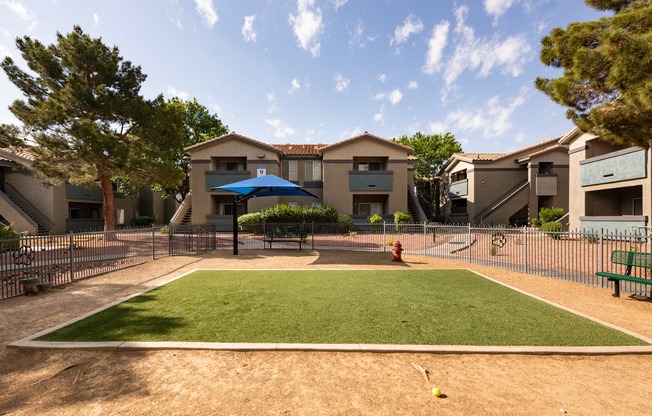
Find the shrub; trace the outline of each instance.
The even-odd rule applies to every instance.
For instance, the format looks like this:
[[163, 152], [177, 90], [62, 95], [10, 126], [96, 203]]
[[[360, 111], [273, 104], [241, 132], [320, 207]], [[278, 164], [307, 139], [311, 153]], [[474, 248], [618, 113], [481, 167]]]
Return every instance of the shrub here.
[[532, 218], [531, 220], [531, 224], [536, 227], [539, 228], [541, 225], [541, 223], [538, 218]]
[[381, 224], [383, 220], [382, 216], [381, 216], [377, 214], [372, 214], [367, 218], [370, 223], [373, 224], [378, 225], [376, 224]]
[[407, 224], [413, 223], [412, 222], [412, 218], [410, 214], [404, 212], [398, 211], [397, 210], [394, 214], [394, 223], [398, 225]]
[[306, 222], [323, 223], [334, 223], [338, 222], [338, 214], [337, 210], [328, 204], [325, 204], [319, 207], [304, 208], [304, 219]]
[[562, 224], [557, 222], [546, 222], [541, 225], [541, 231], [545, 232], [554, 239], [559, 239], [560, 237], [559, 232], [562, 228]]
[[151, 226], [155, 221], [155, 218], [151, 216], [138, 216], [133, 219], [132, 222], [134, 226], [139, 227]]
[[348, 215], [342, 214], [338, 214], [338, 218], [337, 222], [341, 225], [347, 230], [345, 231], [350, 231], [352, 230], [354, 225], [354, 221], [352, 217]]
[[15, 250], [20, 247], [20, 240], [19, 240], [23, 233], [15, 232], [13, 224], [11, 224], [7, 226], [0, 226], [0, 252]]
[[257, 212], [245, 214], [238, 217], [237, 219], [239, 228], [244, 231], [251, 231], [252, 227], [257, 224], [261, 223], [261, 213]]
[[563, 208], [542, 208], [539, 213], [539, 220], [541, 224], [549, 223], [550, 222], [554, 222], [561, 218], [564, 214]]
[[297, 206], [292, 206], [282, 203], [262, 210], [260, 214], [263, 221], [271, 223], [301, 223], [304, 219], [303, 207]]

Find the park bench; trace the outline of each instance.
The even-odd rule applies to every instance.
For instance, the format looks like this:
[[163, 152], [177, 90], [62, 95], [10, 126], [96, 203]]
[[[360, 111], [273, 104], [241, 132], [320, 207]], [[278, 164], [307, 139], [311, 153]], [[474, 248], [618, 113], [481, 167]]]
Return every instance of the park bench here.
[[265, 234], [264, 243], [268, 243], [271, 251], [273, 243], [285, 243], [290, 242], [295, 243], [299, 243], [299, 251], [302, 247], [302, 243], [305, 243], [307, 239], [307, 233], [303, 232], [269, 232]]
[[631, 276], [632, 267], [637, 267], [647, 269], [652, 269], [652, 253], [617, 250], [614, 250], [611, 254], [611, 261], [612, 263], [626, 266], [624, 274], [620, 274], [607, 272], [597, 272], [596, 275], [598, 276], [607, 278], [609, 281], [613, 281], [615, 285], [614, 297], [620, 297], [620, 281], [628, 281], [648, 285], [652, 285], [652, 279], [641, 277]]

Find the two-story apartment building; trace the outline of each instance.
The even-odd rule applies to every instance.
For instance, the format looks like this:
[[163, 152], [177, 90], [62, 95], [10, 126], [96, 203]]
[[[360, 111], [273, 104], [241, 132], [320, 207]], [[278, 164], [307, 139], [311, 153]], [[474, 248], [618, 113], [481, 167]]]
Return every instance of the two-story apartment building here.
[[[33, 163], [31, 153], [4, 148], [0, 150], [0, 222], [14, 225], [16, 231], [25, 231], [31, 234], [48, 232], [59, 233], [82, 230], [102, 229], [104, 224], [102, 209], [102, 191], [98, 188], [84, 188], [67, 183], [56, 186], [45, 185], [41, 179], [27, 173], [23, 166]], [[173, 200], [163, 200], [160, 195], [149, 188], [143, 188], [134, 199], [116, 192], [115, 197], [115, 211], [116, 225], [131, 225], [132, 219], [140, 215], [152, 216], [160, 223], [167, 223], [175, 209]]]
[[527, 224], [530, 219], [537, 216], [540, 209], [546, 207], [560, 207], [568, 212], [568, 145], [559, 141], [564, 137], [559, 137], [508, 153], [457, 153], [451, 156], [439, 173], [439, 177], [444, 177], [448, 186], [448, 201], [443, 209], [447, 222], [481, 225], [501, 224], [520, 225]]
[[253, 198], [245, 202], [239, 209], [239, 213], [256, 212], [278, 203], [309, 205], [326, 203], [332, 206], [339, 212], [361, 219], [375, 213], [389, 217], [396, 211], [408, 211], [408, 186], [414, 186], [413, 173], [415, 158], [411, 157], [412, 148], [366, 133], [332, 144], [289, 144], [277, 145], [264, 143], [236, 133], [231, 133], [185, 148], [191, 163], [190, 184], [191, 192], [173, 218], [172, 223], [187, 221], [194, 223], [230, 224], [232, 212], [232, 194], [220, 191], [211, 191], [212, 188], [266, 174], [274, 174], [300, 185], [318, 198], [302, 197], [277, 197]]
[[570, 210], [569, 223], [571, 229], [632, 233], [633, 231], [649, 233], [649, 220], [652, 214], [652, 169], [650, 161], [651, 150], [629, 145], [615, 145], [602, 141], [597, 136], [576, 131], [564, 138], [563, 143], [569, 146], [570, 182]]

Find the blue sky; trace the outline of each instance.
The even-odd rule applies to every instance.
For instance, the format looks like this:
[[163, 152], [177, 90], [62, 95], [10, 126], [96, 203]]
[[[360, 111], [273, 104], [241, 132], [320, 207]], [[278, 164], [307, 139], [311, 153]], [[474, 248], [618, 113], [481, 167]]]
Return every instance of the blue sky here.
[[[148, 77], [141, 91], [147, 99], [161, 94], [199, 100], [235, 132], [269, 143], [332, 143], [367, 131], [387, 139], [421, 131], [427, 134], [451, 131], [467, 152], [506, 152], [560, 135], [573, 128], [562, 109], [533, 87], [536, 76], [557, 77], [561, 72], [544, 66], [539, 61], [540, 39], [555, 27], [565, 27], [569, 22], [593, 20], [602, 15], [579, 0], [462, 0], [451, 1], [397, 0], [49, 0], [0, 0], [0, 56], [10, 56], [25, 67], [15, 46], [15, 38], [27, 35], [47, 44], [55, 42], [57, 32], [68, 33], [75, 24], [94, 37], [102, 37], [105, 44], [118, 46], [123, 57], [140, 66]], [[7, 108], [21, 94], [0, 72], [0, 124], [17, 122]]]

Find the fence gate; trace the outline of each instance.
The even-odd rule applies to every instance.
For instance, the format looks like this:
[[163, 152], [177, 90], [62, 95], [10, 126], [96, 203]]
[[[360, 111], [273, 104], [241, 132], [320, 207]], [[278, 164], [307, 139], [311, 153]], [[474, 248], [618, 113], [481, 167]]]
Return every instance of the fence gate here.
[[213, 224], [196, 224], [192, 225], [186, 224], [169, 225], [169, 255], [201, 254], [216, 249], [216, 226]]

